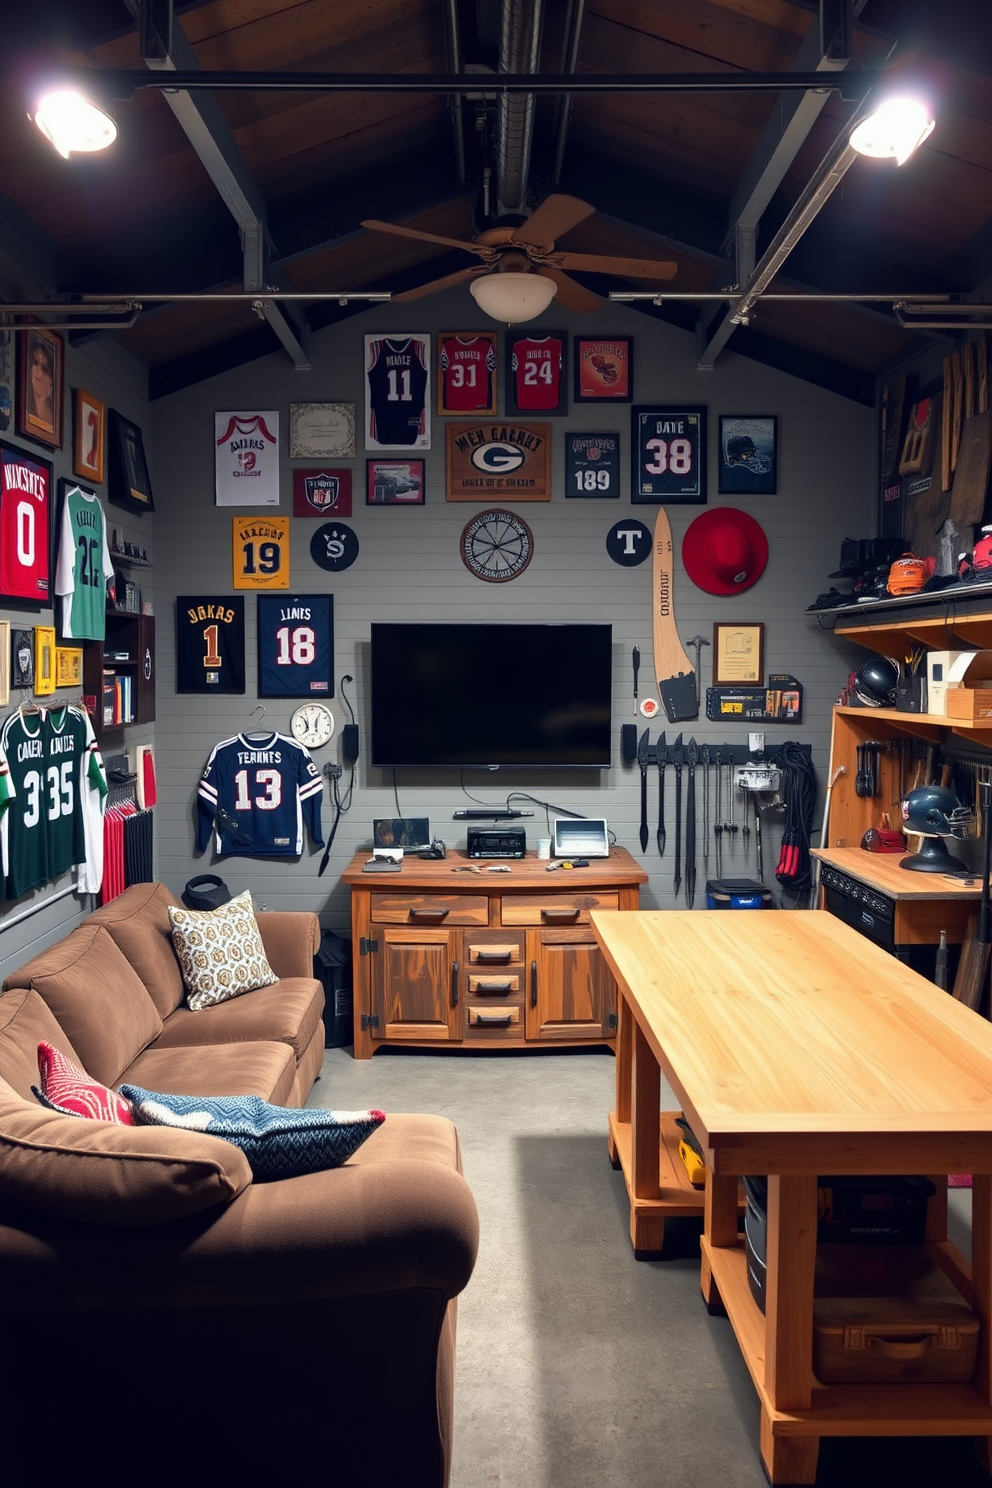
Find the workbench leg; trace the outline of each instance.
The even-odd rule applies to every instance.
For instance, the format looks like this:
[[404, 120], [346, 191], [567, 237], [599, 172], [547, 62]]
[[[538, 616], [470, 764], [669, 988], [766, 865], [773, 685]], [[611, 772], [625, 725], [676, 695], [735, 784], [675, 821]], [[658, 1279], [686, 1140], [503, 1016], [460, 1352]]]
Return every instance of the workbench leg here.
[[661, 1251], [664, 1232], [664, 1213], [638, 1214], [636, 1200], [641, 1199], [660, 1199], [660, 1103], [661, 1077], [658, 1062], [639, 1024], [632, 1017], [632, 1050], [630, 1100], [631, 1144], [631, 1170], [629, 1187], [631, 1196], [631, 1238], [636, 1256], [641, 1259]]
[[[714, 1173], [715, 1160], [713, 1151], [707, 1151], [705, 1157], [707, 1174], [704, 1204], [704, 1233], [709, 1246], [724, 1248], [736, 1247], [738, 1243], [738, 1178], [734, 1175], [718, 1175]], [[700, 1275], [701, 1291], [708, 1311], [713, 1315], [722, 1314], [724, 1309], [720, 1295], [713, 1278], [706, 1247], [704, 1247]]]
[[[972, 1265], [973, 1305], [982, 1323], [974, 1382], [975, 1387], [986, 1403], [992, 1400], [992, 1287], [992, 1175], [974, 1173], [972, 1196]], [[984, 1470], [992, 1476], [992, 1437], [975, 1438], [976, 1455]]]
[[771, 1484], [812, 1485], [816, 1480], [819, 1446], [819, 1437], [773, 1436], [771, 1421], [762, 1409], [760, 1427], [760, 1450], [763, 1466]]

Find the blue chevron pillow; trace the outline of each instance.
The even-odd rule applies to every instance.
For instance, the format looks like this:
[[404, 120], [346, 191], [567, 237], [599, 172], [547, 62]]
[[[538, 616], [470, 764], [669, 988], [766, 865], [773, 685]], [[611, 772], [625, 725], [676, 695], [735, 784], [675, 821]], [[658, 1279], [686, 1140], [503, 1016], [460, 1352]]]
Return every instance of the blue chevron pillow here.
[[253, 1096], [227, 1097], [200, 1097], [157, 1093], [127, 1084], [120, 1091], [132, 1104], [135, 1123], [198, 1129], [230, 1141], [245, 1153], [256, 1181], [271, 1181], [339, 1166], [348, 1159], [386, 1118], [380, 1110], [352, 1112], [278, 1107]]

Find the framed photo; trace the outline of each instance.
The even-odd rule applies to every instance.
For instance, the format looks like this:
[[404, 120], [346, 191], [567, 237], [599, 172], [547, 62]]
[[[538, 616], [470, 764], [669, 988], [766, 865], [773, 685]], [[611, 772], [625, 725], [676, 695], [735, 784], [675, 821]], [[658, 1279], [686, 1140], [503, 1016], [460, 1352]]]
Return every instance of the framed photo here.
[[289, 458], [294, 459], [354, 459], [356, 452], [356, 425], [355, 404], [350, 402], [315, 403], [315, 402], [289, 404]]
[[82, 686], [82, 669], [83, 651], [81, 647], [73, 647], [57, 646], [55, 660], [55, 677], [56, 687], [60, 688]]
[[19, 362], [16, 413], [16, 432], [54, 449], [62, 448], [64, 367], [64, 341], [60, 334], [39, 326], [19, 330]]
[[440, 333], [438, 341], [437, 384], [437, 411], [439, 415], [497, 414], [498, 378], [497, 332], [464, 333]]
[[151, 512], [155, 510], [140, 428], [115, 410], [109, 409], [108, 414], [107, 436], [108, 442], [108, 499], [114, 504], [136, 513]]
[[74, 394], [73, 473], [79, 477], [98, 484], [103, 482], [105, 475], [106, 410], [105, 404], [81, 388], [76, 388]]
[[706, 407], [656, 407], [634, 406], [632, 410], [632, 435], [631, 466], [633, 503], [705, 504], [707, 499], [706, 476]]
[[0, 443], [0, 595], [24, 600], [39, 608], [51, 605], [54, 558], [55, 525], [53, 518], [52, 466], [48, 461], [36, 460], [21, 448]]
[[9, 702], [10, 692], [11, 649], [11, 628], [9, 622], [0, 622], [0, 707], [6, 706]]
[[350, 516], [352, 509], [352, 471], [346, 468], [320, 468], [293, 470], [293, 515], [298, 517], [326, 518], [336, 516]]
[[420, 459], [406, 460], [367, 460], [367, 475], [366, 500], [368, 505], [425, 505], [425, 461]]
[[620, 498], [620, 439], [617, 431], [609, 433], [567, 433], [565, 437], [566, 470], [565, 485], [565, 497], [598, 498]]
[[32, 628], [11, 628], [10, 668], [10, 684], [12, 689], [33, 690], [35, 673], [34, 633]]
[[54, 693], [56, 685], [55, 674], [56, 633], [54, 627], [38, 626], [34, 628], [35, 673], [34, 690], [37, 695], [48, 695]]
[[306, 697], [325, 698], [333, 696], [333, 597], [328, 594], [298, 594], [294, 591], [291, 595], [259, 594], [257, 604], [258, 697]]
[[719, 489], [720, 494], [775, 494], [777, 487], [776, 432], [777, 420], [775, 416], [739, 415], [721, 415], [719, 420], [720, 438]]
[[286, 517], [238, 517], [233, 518], [233, 589], [238, 590], [288, 589], [290, 561], [290, 519]]
[[0, 433], [11, 432], [15, 414], [15, 332], [9, 329], [0, 329]]
[[563, 415], [567, 413], [567, 332], [550, 330], [543, 335], [512, 330], [507, 333], [506, 413]]
[[736, 624], [716, 622], [713, 631], [713, 672], [712, 681], [714, 686], [734, 684], [761, 685], [764, 677], [763, 664], [763, 623]]
[[588, 338], [576, 336], [574, 342], [574, 401], [579, 402], [631, 402], [633, 393], [633, 340], [629, 337]]
[[431, 347], [429, 334], [369, 335], [364, 336], [365, 360], [365, 447], [369, 450], [426, 450], [431, 448]]

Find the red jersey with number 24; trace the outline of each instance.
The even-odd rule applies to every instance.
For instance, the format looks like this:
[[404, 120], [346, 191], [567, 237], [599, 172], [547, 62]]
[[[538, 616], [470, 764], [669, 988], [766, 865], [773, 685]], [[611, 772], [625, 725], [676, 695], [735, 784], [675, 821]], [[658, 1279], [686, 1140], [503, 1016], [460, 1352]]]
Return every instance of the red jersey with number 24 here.
[[530, 412], [558, 409], [561, 398], [561, 380], [563, 373], [563, 343], [558, 337], [548, 337], [519, 340], [513, 343], [512, 366], [516, 406], [520, 410]]

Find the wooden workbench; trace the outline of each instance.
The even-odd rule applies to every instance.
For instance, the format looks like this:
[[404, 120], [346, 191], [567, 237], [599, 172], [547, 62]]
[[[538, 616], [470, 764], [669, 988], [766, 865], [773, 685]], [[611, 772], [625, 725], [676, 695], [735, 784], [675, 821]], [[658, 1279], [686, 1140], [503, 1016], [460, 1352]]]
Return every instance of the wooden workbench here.
[[964, 941], [969, 916], [977, 911], [981, 893], [981, 876], [968, 880], [941, 874], [902, 869], [899, 865], [908, 854], [875, 854], [851, 847], [812, 850], [813, 857], [859, 880], [895, 901], [894, 941], [899, 946], [939, 943], [941, 930], [946, 930], [950, 944]]
[[[708, 1305], [725, 1307], [760, 1398], [762, 1459], [772, 1483], [814, 1483], [820, 1436], [963, 1435], [976, 1437], [989, 1467], [992, 1413], [992, 1027], [833, 916], [819, 911], [763, 913], [649, 912], [623, 915], [594, 911], [590, 918], [622, 996], [615, 1121], [629, 1147], [631, 1199], [659, 1201], [659, 1071], [663, 1071], [708, 1155], [701, 1284]], [[970, 1385], [821, 1386], [812, 1373], [812, 1319], [818, 1173], [973, 1174], [973, 1269], [946, 1238], [946, 1184], [931, 1203], [927, 1235], [934, 1258], [971, 1302], [983, 1323], [976, 1376]], [[748, 1288], [743, 1240], [738, 1234], [738, 1179], [748, 1173], [768, 1175], [767, 1312], [762, 1316]]]

